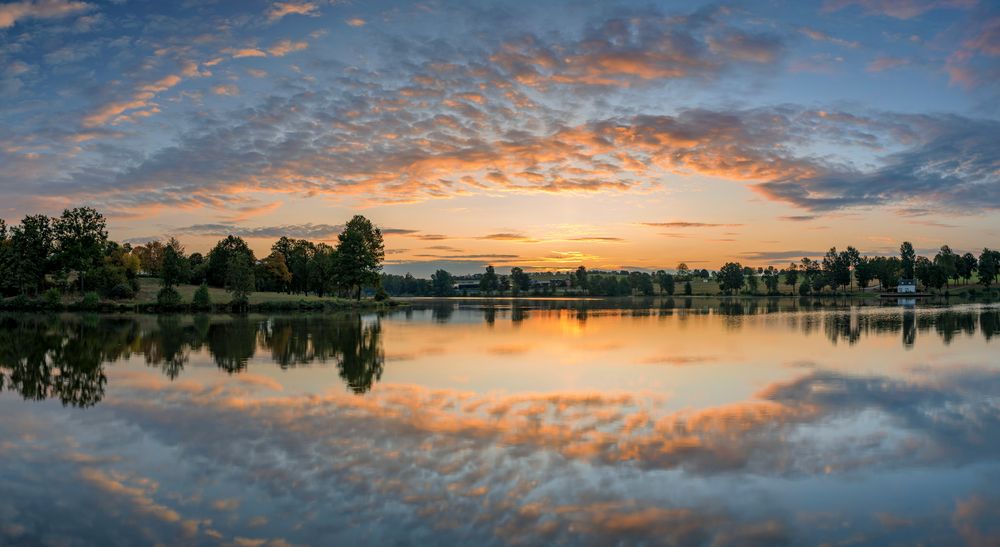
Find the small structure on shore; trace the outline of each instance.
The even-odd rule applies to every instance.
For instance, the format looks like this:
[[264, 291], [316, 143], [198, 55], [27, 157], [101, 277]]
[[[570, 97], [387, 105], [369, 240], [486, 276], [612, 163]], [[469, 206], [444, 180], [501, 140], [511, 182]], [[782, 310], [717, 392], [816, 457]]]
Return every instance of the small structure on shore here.
[[916, 282], [912, 279], [901, 279], [897, 286], [897, 293], [916, 293]]

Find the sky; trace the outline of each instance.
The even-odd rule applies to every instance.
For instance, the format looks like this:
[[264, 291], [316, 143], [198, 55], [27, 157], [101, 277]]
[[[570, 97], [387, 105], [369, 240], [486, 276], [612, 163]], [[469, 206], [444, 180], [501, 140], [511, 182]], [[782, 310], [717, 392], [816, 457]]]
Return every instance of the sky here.
[[542, 269], [672, 268], [680, 262], [711, 270], [730, 260], [756, 265], [781, 264], [850, 244], [870, 254], [892, 253], [904, 239], [928, 255], [944, 243], [963, 253], [1000, 245], [1000, 7], [989, 0], [868, 0], [697, 2], [254, 1], [24, 0], [0, 2], [0, 217], [12, 225], [28, 213], [58, 214], [64, 207], [93, 206], [107, 215], [112, 239], [138, 243], [175, 236], [191, 251], [204, 252], [227, 233], [244, 237], [259, 256], [281, 235], [331, 242], [349, 217], [362, 213], [384, 229], [388, 272], [427, 275], [439, 266], [457, 273], [479, 271], [487, 264]]

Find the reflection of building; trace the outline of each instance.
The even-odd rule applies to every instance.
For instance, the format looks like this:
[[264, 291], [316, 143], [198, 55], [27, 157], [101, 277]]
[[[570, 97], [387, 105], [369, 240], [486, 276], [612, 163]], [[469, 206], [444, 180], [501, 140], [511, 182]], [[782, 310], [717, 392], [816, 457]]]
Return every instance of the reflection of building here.
[[916, 293], [916, 282], [911, 279], [903, 279], [898, 282], [897, 291], [899, 293]]

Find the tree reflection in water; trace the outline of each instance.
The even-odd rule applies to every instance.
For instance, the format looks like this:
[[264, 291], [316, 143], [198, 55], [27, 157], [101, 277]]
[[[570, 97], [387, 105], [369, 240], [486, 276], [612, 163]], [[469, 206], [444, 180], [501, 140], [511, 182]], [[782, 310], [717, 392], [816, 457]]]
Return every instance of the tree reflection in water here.
[[[231, 375], [246, 371], [254, 357], [267, 356], [282, 369], [317, 364], [334, 364], [348, 389], [356, 393], [367, 393], [382, 377], [385, 361], [381, 316], [360, 314], [267, 316], [168, 315], [154, 316], [69, 315], [21, 315], [0, 315], [0, 391], [15, 391], [28, 400], [59, 399], [65, 406], [92, 407], [104, 397], [107, 380], [103, 366], [140, 354], [148, 365], [159, 368], [171, 381], [181, 376], [193, 353], [207, 352], [218, 367]], [[515, 301], [509, 304], [434, 302], [426, 306], [434, 322], [449, 323], [461, 311], [476, 310], [488, 326], [505, 320], [527, 329], [535, 311], [539, 320], [562, 312], [584, 324], [591, 317], [612, 314], [641, 318], [655, 318], [722, 315], [727, 329], [740, 329], [748, 316], [765, 314], [804, 334], [822, 331], [831, 343], [853, 344], [870, 335], [900, 332], [903, 346], [910, 349], [917, 343], [918, 333], [934, 333], [947, 345], [957, 336], [981, 335], [988, 340], [1000, 333], [1000, 309], [995, 307], [909, 308], [882, 309], [868, 306], [843, 309], [818, 301], [704, 299], [693, 309], [687, 298], [679, 302], [668, 298], [636, 309], [623, 309], [620, 303], [569, 301]], [[418, 308], [398, 312], [400, 317], [413, 317]]]
[[147, 364], [159, 368], [171, 380], [178, 378], [194, 352], [207, 350], [218, 367], [231, 375], [246, 371], [250, 360], [261, 351], [270, 351], [272, 360], [282, 367], [334, 363], [348, 388], [355, 393], [367, 393], [382, 376], [385, 358], [382, 343], [380, 317], [364, 318], [356, 314], [344, 316], [249, 317], [160, 315], [132, 317], [114, 316], [0, 316], [0, 391], [18, 392], [25, 400], [59, 399], [66, 406], [88, 407], [102, 401], [107, 383], [105, 365], [140, 354]]

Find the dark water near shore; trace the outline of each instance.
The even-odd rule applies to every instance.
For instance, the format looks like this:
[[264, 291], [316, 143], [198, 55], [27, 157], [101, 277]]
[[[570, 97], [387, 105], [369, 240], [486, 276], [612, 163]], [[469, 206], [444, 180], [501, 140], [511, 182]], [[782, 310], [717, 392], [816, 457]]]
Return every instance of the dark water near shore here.
[[1000, 544], [1000, 306], [975, 304], [907, 307], [779, 300], [674, 299], [667, 301], [425, 301], [385, 314], [306, 315], [0, 315], [0, 545], [97, 545], [569, 544], [732, 545], [761, 544]]

